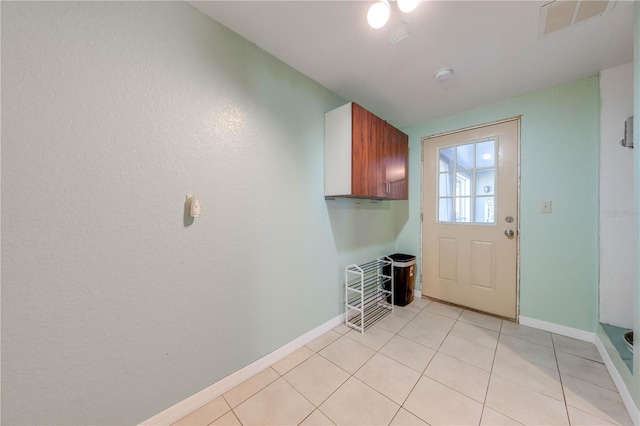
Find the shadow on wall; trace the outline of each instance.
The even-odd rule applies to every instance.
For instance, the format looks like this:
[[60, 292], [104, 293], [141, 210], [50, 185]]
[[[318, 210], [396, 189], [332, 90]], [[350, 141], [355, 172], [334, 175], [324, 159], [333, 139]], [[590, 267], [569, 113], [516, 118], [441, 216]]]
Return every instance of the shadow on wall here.
[[399, 200], [394, 202], [392, 208], [395, 219], [396, 232], [399, 236], [402, 231], [409, 221], [409, 200]]
[[392, 254], [394, 252], [397, 233], [395, 218], [389, 201], [344, 198], [326, 199], [326, 205], [339, 262], [337, 273], [341, 296], [340, 309], [344, 309], [344, 268], [351, 264], [358, 264], [367, 262], [384, 255]]
[[[390, 205], [390, 201], [367, 200], [363, 199], [337, 198], [326, 200], [326, 203], [334, 238], [339, 255], [363, 251], [368, 252], [374, 247], [387, 245], [395, 242], [396, 235], [395, 222]], [[368, 259], [360, 259], [363, 261]]]
[[193, 225], [194, 221], [194, 216], [193, 218], [190, 214], [190, 202], [188, 198], [187, 198], [184, 203], [183, 216], [183, 226], [186, 227]]

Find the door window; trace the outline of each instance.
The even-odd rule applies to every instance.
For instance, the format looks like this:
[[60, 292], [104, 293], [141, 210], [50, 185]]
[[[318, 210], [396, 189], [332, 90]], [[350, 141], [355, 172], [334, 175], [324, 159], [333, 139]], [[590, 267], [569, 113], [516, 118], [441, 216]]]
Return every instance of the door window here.
[[456, 223], [495, 224], [495, 180], [496, 174], [495, 151], [496, 143], [495, 139], [472, 142], [438, 149], [438, 188], [437, 192], [438, 222], [443, 223]]

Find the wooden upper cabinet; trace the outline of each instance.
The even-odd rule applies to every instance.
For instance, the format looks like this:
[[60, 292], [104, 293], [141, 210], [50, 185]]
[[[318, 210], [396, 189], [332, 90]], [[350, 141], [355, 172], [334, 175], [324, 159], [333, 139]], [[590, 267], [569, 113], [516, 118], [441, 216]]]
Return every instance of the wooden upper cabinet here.
[[388, 198], [404, 200], [408, 199], [408, 181], [407, 177], [408, 163], [408, 136], [399, 130], [387, 123], [387, 137], [385, 147], [385, 172], [384, 181], [389, 183], [390, 197]]
[[325, 196], [385, 199], [407, 199], [408, 193], [408, 136], [375, 115], [355, 103], [349, 103], [325, 114]]
[[385, 136], [385, 122], [357, 104], [352, 103], [352, 155], [351, 159], [352, 167], [351, 181], [352, 179], [351, 195], [366, 197], [385, 198], [385, 190], [383, 186], [384, 170], [380, 165], [384, 160], [384, 147], [383, 143]]

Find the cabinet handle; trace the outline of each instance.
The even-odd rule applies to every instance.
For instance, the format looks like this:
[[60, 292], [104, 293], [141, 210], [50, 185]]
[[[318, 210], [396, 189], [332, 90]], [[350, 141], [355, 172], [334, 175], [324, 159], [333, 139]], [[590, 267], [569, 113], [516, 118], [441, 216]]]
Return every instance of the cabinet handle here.
[[390, 194], [391, 190], [390, 189], [390, 182], [386, 181], [384, 183], [384, 188], [383, 192], [387, 194]]

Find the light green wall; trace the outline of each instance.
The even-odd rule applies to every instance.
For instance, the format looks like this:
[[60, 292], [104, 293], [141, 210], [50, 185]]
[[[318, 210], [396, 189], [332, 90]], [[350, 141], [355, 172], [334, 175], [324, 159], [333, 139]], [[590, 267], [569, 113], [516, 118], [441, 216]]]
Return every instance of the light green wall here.
[[[132, 424], [143, 421], [245, 366], [342, 313], [342, 266], [393, 251], [397, 234], [390, 203], [364, 203], [358, 215], [353, 200], [323, 200], [323, 113], [346, 102], [182, 2], [1, 2], [2, 83], [2, 424]], [[199, 193], [203, 215], [194, 221], [184, 216], [185, 195]]]
[[[398, 225], [401, 229], [396, 248], [400, 251], [420, 253], [420, 153], [422, 137], [515, 116], [522, 115], [521, 128], [520, 315], [583, 330], [595, 332], [598, 318], [598, 206], [599, 86], [597, 77], [591, 77], [571, 83], [402, 129], [409, 134], [411, 152], [410, 165], [411, 177], [409, 202], [396, 205]], [[549, 214], [539, 214], [540, 200], [552, 200], [553, 212]]]

